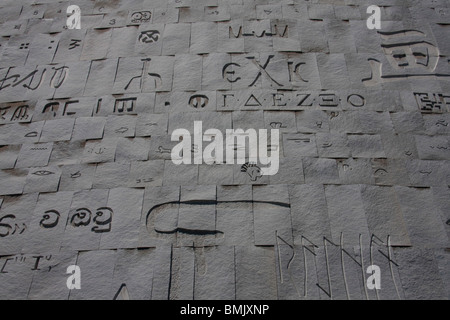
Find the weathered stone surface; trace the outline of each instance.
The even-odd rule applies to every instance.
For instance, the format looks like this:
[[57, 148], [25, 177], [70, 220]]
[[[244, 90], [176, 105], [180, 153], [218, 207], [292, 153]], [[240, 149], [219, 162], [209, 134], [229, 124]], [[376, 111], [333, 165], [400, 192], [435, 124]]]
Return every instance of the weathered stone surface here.
[[177, 300], [186, 299], [190, 300], [194, 299], [194, 291], [195, 265], [195, 255], [193, 248], [185, 247], [181, 247], [179, 248], [174, 248], [173, 251], [172, 263], [171, 276], [171, 281], [174, 283], [171, 287], [170, 295], [169, 299]]
[[273, 248], [263, 247], [242, 246], [242, 247], [235, 247], [236, 275], [236, 299], [247, 299], [270, 300], [276, 299], [277, 294], [275, 262], [275, 252]]
[[404, 220], [400, 204], [396, 198], [392, 188], [386, 187], [379, 187], [365, 185], [361, 187], [361, 194], [364, 205], [364, 208], [370, 233], [381, 239], [387, 239], [389, 236], [392, 245], [409, 246], [410, 242], [407, 227]]
[[138, 244], [139, 236], [139, 229], [142, 209], [144, 190], [121, 188], [110, 189], [107, 206], [113, 212], [112, 216], [111, 231], [102, 233], [100, 244], [100, 248], [133, 248]]
[[52, 149], [53, 143], [46, 143], [42, 144], [33, 144], [23, 145], [19, 154], [16, 165], [16, 168], [33, 167], [42, 167], [47, 165], [49, 160]]
[[24, 193], [43, 192], [54, 192], [58, 191], [59, 182], [60, 184], [61, 171], [59, 167], [44, 167], [40, 168], [32, 168], [29, 170], [24, 190]]
[[311, 245], [311, 243], [320, 243], [323, 239], [323, 237], [331, 237], [329, 218], [327, 210], [327, 205], [323, 186], [317, 185], [308, 185], [297, 185], [290, 188], [290, 196], [292, 223], [294, 242], [297, 245]]
[[75, 120], [73, 119], [61, 119], [59, 120], [55, 120], [45, 121], [45, 123], [41, 134], [40, 141], [41, 143], [45, 142], [62, 141], [67, 141], [71, 140], [73, 128], [74, 128]]
[[426, 247], [435, 246], [439, 247], [448, 245], [448, 238], [438, 211], [433, 201], [432, 192], [428, 189], [411, 188], [396, 186], [395, 190], [400, 202], [405, 220], [408, 228], [412, 245], [419, 243]]
[[72, 191], [90, 189], [92, 186], [94, 175], [96, 169], [96, 165], [82, 164], [74, 164], [70, 165], [63, 166], [60, 183], [59, 187], [61, 191]]
[[17, 160], [20, 149], [20, 146], [15, 145], [17, 146], [4, 146], [0, 147], [0, 168], [3, 169], [13, 169]]
[[203, 300], [212, 300], [216, 299], [235, 300], [235, 276], [234, 253], [234, 248], [227, 246], [219, 246], [217, 247], [212, 247], [196, 248], [194, 252], [196, 256], [196, 259], [194, 299]]
[[10, 170], [4, 170], [0, 171], [0, 195], [15, 195], [22, 194], [24, 189], [25, 183], [26, 185], [27, 170], [21, 169], [14, 169]]
[[339, 184], [339, 176], [338, 174], [336, 160], [332, 159], [322, 158], [303, 158], [303, 165], [305, 177], [305, 182], [309, 184]]
[[[357, 185], [342, 186], [334, 186], [330, 185], [325, 187], [325, 191], [328, 209], [332, 239], [328, 239], [336, 244], [339, 243], [342, 235], [346, 245], [358, 245], [360, 234], [365, 239], [369, 239], [369, 231], [367, 218], [364, 212], [363, 202], [359, 188]], [[341, 202], [340, 199], [346, 199], [346, 202]]]
[[98, 250], [94, 251], [87, 251], [78, 253], [77, 264], [83, 272], [83, 280], [81, 289], [77, 290], [75, 289], [70, 291], [69, 299], [74, 300], [112, 300], [114, 296], [113, 281], [114, 270], [116, 259], [116, 251], [112, 250]]
[[63, 253], [48, 255], [40, 258], [39, 263], [39, 270], [33, 270], [33, 276], [31, 286], [28, 295], [28, 299], [39, 300], [68, 300], [70, 292], [66, 285], [68, 275], [67, 272], [67, 266], [77, 264], [77, 255], [75, 252], [67, 251]]
[[76, 250], [98, 250], [102, 233], [97, 233], [98, 227], [97, 223], [93, 219], [97, 219], [99, 209], [107, 206], [107, 202], [109, 190], [93, 189], [91, 190], [79, 191], [73, 194], [73, 197], [68, 214], [67, 223], [64, 234], [62, 246], [69, 249]]
[[36, 193], [15, 197], [3, 197], [3, 201], [0, 212], [3, 225], [1, 229], [2, 235], [2, 246], [0, 250], [0, 255], [11, 255], [20, 253], [25, 242], [26, 232], [30, 224], [31, 214], [34, 210], [39, 195]]
[[441, 277], [438, 268], [437, 263], [434, 258], [433, 252], [429, 249], [400, 248], [394, 250], [396, 260], [399, 265], [399, 270], [402, 286], [404, 290], [405, 298], [416, 300], [428, 300], [447, 299], [446, 291], [443, 285]]
[[124, 185], [129, 174], [130, 167], [130, 163], [126, 162], [122, 163], [116, 162], [118, 163], [102, 163], [98, 164], [96, 170], [93, 183], [93, 188], [112, 188], [124, 186]]

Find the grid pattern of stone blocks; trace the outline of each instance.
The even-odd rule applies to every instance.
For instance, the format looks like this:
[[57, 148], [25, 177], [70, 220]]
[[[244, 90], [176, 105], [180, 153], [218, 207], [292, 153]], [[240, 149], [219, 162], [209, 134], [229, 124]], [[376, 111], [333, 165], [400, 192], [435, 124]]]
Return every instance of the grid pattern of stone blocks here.
[[[446, 299], [450, 297], [449, 250], [450, 218], [450, 4], [445, 0], [313, 0], [82, 0], [73, 2], [44, 0], [3, 1], [0, 5], [0, 283], [1, 299], [228, 299]], [[215, 164], [175, 165], [171, 160], [171, 132], [181, 127], [193, 132], [194, 121], [203, 121], [203, 129], [280, 129], [280, 170], [275, 176], [256, 176], [239, 164]], [[68, 290], [66, 268], [76, 263], [83, 273], [82, 290]], [[378, 264], [382, 273], [382, 290], [368, 290], [366, 267]], [[381, 6], [382, 30], [369, 30], [366, 25], [368, 5]], [[68, 4], [77, 4], [81, 10], [81, 29], [67, 29]]]

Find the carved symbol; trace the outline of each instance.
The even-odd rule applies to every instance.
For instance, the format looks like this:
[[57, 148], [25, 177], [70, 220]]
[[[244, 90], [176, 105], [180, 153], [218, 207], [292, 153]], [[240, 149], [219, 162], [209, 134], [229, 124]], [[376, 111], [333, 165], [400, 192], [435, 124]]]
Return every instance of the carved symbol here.
[[98, 149], [93, 148], [89, 148], [87, 151], [87, 153], [92, 153], [90, 154], [94, 153], [98, 155], [102, 154], [105, 152], [103, 151], [107, 149], [103, 147], [99, 147]]
[[247, 173], [250, 177], [251, 181], [255, 181], [259, 178], [262, 177], [261, 168], [256, 165], [257, 164], [251, 163], [247, 163], [241, 166], [241, 172], [243, 172]]
[[[228, 63], [223, 67], [222, 72], [222, 77], [229, 82], [232, 83], [239, 81], [242, 78], [238, 77], [234, 79], [233, 80], [233, 76], [236, 72], [234, 70], [230, 70], [228, 71], [229, 68], [235, 66], [240, 67], [240, 65], [236, 63]], [[226, 76], [228, 75], [231, 75], [231, 77]]]
[[331, 112], [330, 115], [330, 120], [332, 120], [334, 118], [338, 117], [340, 113], [338, 112]]
[[114, 112], [122, 113], [126, 111], [127, 112], [132, 112], [134, 109], [137, 98], [133, 97], [131, 98], [126, 98], [116, 99], [115, 101]]
[[115, 133], [122, 133], [122, 134], [128, 131], [130, 129], [126, 127], [122, 127], [120, 128], [115, 130]]
[[96, 214], [94, 218], [93, 219], [94, 223], [98, 225], [93, 227], [90, 230], [96, 233], [102, 233], [109, 232], [111, 229], [111, 225], [113, 213], [112, 209], [108, 207], [101, 207], [96, 210]]
[[435, 94], [421, 93], [414, 93], [417, 103], [421, 111], [431, 112], [435, 111], [438, 112], [442, 112], [445, 105], [450, 105], [450, 96], [446, 96], [442, 94], [434, 93]]
[[98, 114], [101, 108], [102, 102], [102, 98], [101, 98], [97, 100], [96, 110], [95, 113]]
[[127, 91], [134, 79], [140, 79], [139, 86], [140, 90], [142, 87], [143, 81], [144, 79], [144, 75], [148, 74], [149, 76], [154, 77], [155, 85], [155, 89], [157, 86], [157, 80], [161, 81], [162, 83], [162, 79], [160, 75], [156, 73], [152, 73], [148, 72], [148, 65], [151, 60], [151, 58], [145, 58], [140, 60], [144, 62], [143, 63], [142, 70], [140, 75], [132, 77], [124, 89]]
[[42, 219], [39, 224], [43, 228], [51, 228], [55, 227], [58, 223], [59, 222], [60, 214], [58, 211], [54, 210], [49, 210], [45, 212]]
[[290, 141], [294, 141], [296, 143], [310, 143], [311, 141], [311, 139], [307, 138], [289, 138], [286, 140]]
[[[96, 225], [91, 228], [91, 232], [98, 233], [103, 233], [111, 231], [111, 225], [113, 213], [112, 209], [108, 207], [100, 207], [95, 211], [95, 215], [92, 220], [92, 222]], [[90, 210], [86, 208], [78, 208], [72, 216], [70, 220], [70, 224], [74, 227], [78, 227], [87, 226], [91, 223], [91, 220], [92, 214]]]
[[144, 31], [139, 35], [138, 40], [142, 43], [153, 43], [158, 41], [160, 37], [160, 32], [156, 30], [147, 30], [149, 31]]
[[54, 174], [55, 173], [50, 171], [44, 170], [40, 170], [35, 172], [34, 172], [31, 174], [38, 176], [45, 176]]
[[283, 126], [282, 122], [271, 122], [270, 125], [273, 129], [288, 128], [285, 126]]
[[287, 36], [289, 27], [287, 24], [284, 28], [283, 32], [279, 32], [278, 30], [278, 26], [277, 25], [271, 26], [270, 30], [264, 30], [258, 35], [256, 31], [254, 30], [250, 31], [252, 32], [243, 33], [243, 26], [241, 25], [240, 24], [237, 35], [234, 31], [232, 26], [229, 26], [229, 39], [233, 38], [252, 37], [261, 38], [265, 36], [270, 37], [277, 36], [283, 38]]
[[252, 94], [251, 95], [245, 103], [244, 105], [247, 106], [262, 106], [262, 105], [258, 99]]
[[269, 55], [269, 56], [263, 66], [257, 61], [255, 57], [245, 57], [250, 60], [258, 67], [259, 71], [255, 79], [249, 86], [249, 87], [253, 86], [262, 75], [263, 73], [273, 82], [279, 86], [281, 86], [282, 88], [283, 85], [274, 80], [266, 70], [266, 69], [269, 64], [271, 60], [271, 59], [275, 57], [274, 55]]
[[40, 151], [47, 150], [49, 149], [46, 147], [32, 147], [34, 148], [30, 148], [30, 150], [36, 150], [34, 151], [42, 150]]
[[24, 135], [24, 137], [36, 137], [38, 136], [38, 132], [34, 131], [32, 132], [30, 132]]
[[[53, 49], [53, 46], [50, 45], [48, 48], [49, 50]], [[50, 44], [52, 44], [56, 41], [52, 40], [51, 39]]]
[[130, 300], [130, 299], [129, 295], [128, 290], [125, 283], [122, 283], [120, 287], [116, 294], [115, 295], [113, 299], [114, 300]]
[[306, 83], [310, 81], [303, 79], [301, 75], [300, 74], [300, 69], [302, 65], [306, 65], [306, 63], [302, 62], [296, 64], [294, 68], [292, 69], [293, 62], [288, 62], [289, 74], [289, 81], [292, 82], [293, 75], [294, 75], [300, 80]]
[[302, 98], [298, 104], [296, 105], [299, 106], [308, 106], [306, 107], [312, 106], [312, 102], [313, 101], [315, 101], [312, 99], [310, 100], [311, 102], [310, 104], [304, 104], [311, 96], [311, 94], [309, 93], [302, 94], [301, 92], [301, 94], [297, 94], [296, 97], [302, 97]]
[[132, 13], [131, 18], [131, 23], [138, 23], [149, 22], [151, 18], [151, 12], [149, 11], [140, 11]]
[[29, 118], [28, 111], [29, 106], [27, 105], [24, 105], [17, 107], [10, 119], [12, 121], [21, 120], [25, 120]]
[[343, 164], [343, 169], [345, 173], [345, 171], [349, 171], [353, 170], [351, 166], [350, 168], [350, 165], [346, 164]]
[[320, 100], [319, 105], [322, 107], [337, 107], [339, 104], [340, 99], [334, 94], [320, 94], [319, 97]]
[[[11, 76], [7, 75], [2, 79], [0, 81], [1, 82], [0, 89], [1, 90], [11, 86], [11, 87], [15, 87], [29, 79], [30, 79], [28, 84], [24, 84], [22, 85], [23, 87], [34, 91], [35, 90], [40, 87], [44, 80], [47, 69], [45, 68], [41, 71], [41, 75], [36, 85], [33, 88], [32, 86], [35, 76], [39, 71], [40, 70], [35, 70], [31, 72], [27, 75], [24, 78], [20, 79], [21, 75], [20, 74], [16, 74], [12, 75]], [[14, 78], [13, 83], [7, 83], [5, 86], [5, 82]]]
[[171, 153], [171, 149], [167, 149], [161, 146], [158, 147], [158, 152], [161, 153], [169, 153], [169, 154]]
[[81, 173], [82, 172], [78, 171], [75, 173], [70, 174], [70, 176], [73, 180], [74, 179], [81, 177]]
[[67, 101], [65, 102], [62, 115], [64, 116], [66, 115], [71, 116], [69, 115], [74, 115], [77, 113], [75, 112], [69, 112], [67, 111], [68, 107], [70, 104], [74, 104], [79, 103], [79, 100], [75, 100], [71, 101]]
[[353, 94], [349, 96], [348, 96], [347, 100], [352, 106], [357, 107], [363, 107], [365, 104], [365, 98], [362, 96], [357, 94]]
[[[42, 113], [46, 113], [50, 108], [50, 112], [53, 112], [53, 117], [57, 116], [56, 115], [56, 112], [59, 109], [59, 102], [51, 102], [47, 104], [46, 104], [43, 109]], [[56, 111], [54, 110], [56, 109]]]
[[442, 120], [437, 121], [436, 126], [443, 126], [447, 127], [449, 125], [445, 120], [441, 119]]
[[194, 108], [203, 108], [207, 106], [209, 101], [209, 98], [205, 95], [194, 95], [190, 97], [189, 101], [189, 105], [193, 107]]
[[71, 39], [71, 43], [69, 45], [69, 50], [71, 50], [77, 47], [79, 47], [82, 40], [76, 39]]
[[57, 89], [58, 88], [64, 83], [68, 75], [69, 67], [65, 66], [57, 68], [53, 67], [52, 66], [52, 70], [54, 70], [54, 73], [50, 81], [50, 87], [53, 88]]
[[11, 107], [12, 106], [8, 106], [6, 107], [1, 107], [0, 110], [1, 114], [0, 115], [1, 115], [1, 119], [3, 120], [7, 120], [6, 119], [5, 117]]
[[154, 180], [153, 178], [150, 178], [146, 179], [138, 179], [137, 178], [136, 183], [140, 184], [141, 183], [148, 183], [154, 181]]
[[[14, 230], [11, 234], [11, 235], [15, 234], [18, 229], [20, 230], [20, 228], [18, 224], [15, 224], [15, 226]], [[23, 223], [22, 222], [23, 229], [18, 233], [21, 234], [27, 229], [27, 226]]]
[[[1, 223], [6, 219], [11, 219], [15, 220], [17, 218], [13, 215], [5, 215], [4, 217], [0, 218], [0, 237], [5, 237], [9, 235], [10, 235], [11, 229], [12, 231], [12, 226], [8, 223]], [[6, 231], [1, 232], [1, 228], [6, 228]]]
[[437, 146], [428, 146], [432, 149], [436, 149], [435, 148], [439, 150], [447, 150], [450, 148], [446, 147], [444, 147], [439, 145]]
[[379, 175], [382, 176], [387, 174], [388, 172], [388, 171], [382, 168], [377, 169], [374, 173], [375, 175]]
[[19, 48], [20, 49], [28, 49], [30, 44], [31, 43], [22, 43]]
[[242, 201], [227, 201], [205, 200], [192, 200], [188, 201], [175, 201], [162, 203], [155, 206], [151, 208], [147, 214], [146, 218], [147, 230], [150, 232], [156, 232], [160, 234], [170, 234], [181, 233], [185, 234], [202, 236], [209, 235], [213, 235], [224, 234], [220, 230], [201, 227], [195, 228], [186, 228], [178, 227], [170, 228], [170, 227], [154, 225], [153, 222], [153, 217], [158, 214], [164, 213], [164, 207], [168, 207], [170, 208], [178, 205], [185, 204], [193, 206], [210, 207], [212, 212], [215, 212], [215, 206], [222, 203], [258, 203], [269, 204], [277, 206], [286, 208], [290, 208], [290, 204], [281, 202], [244, 200]]
[[73, 214], [70, 220], [70, 224], [75, 227], [84, 226], [88, 226], [91, 221], [91, 216], [92, 214], [90, 210], [86, 208], [79, 208], [81, 209], [77, 209], [75, 214]]

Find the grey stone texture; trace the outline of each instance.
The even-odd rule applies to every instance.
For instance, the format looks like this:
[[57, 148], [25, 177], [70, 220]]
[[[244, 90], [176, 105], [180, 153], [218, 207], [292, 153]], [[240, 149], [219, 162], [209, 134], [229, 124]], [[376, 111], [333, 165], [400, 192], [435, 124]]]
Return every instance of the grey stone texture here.
[[[0, 299], [10, 299], [107, 299], [164, 300], [168, 299], [283, 300], [363, 300], [450, 299], [449, 244], [450, 240], [450, 2], [443, 0], [412, 1], [300, 0], [95, 0], [2, 0], [0, 8]], [[247, 149], [245, 163], [218, 160], [217, 153], [213, 163], [174, 164], [170, 151], [181, 141], [171, 138], [176, 128], [194, 133], [194, 121], [202, 121], [202, 131], [217, 129], [225, 136], [227, 129], [268, 130], [270, 154], [279, 154], [279, 170], [275, 175], [262, 176], [260, 163], [250, 163]], [[67, 266], [79, 265], [82, 276], [81, 290], [66, 288]], [[368, 5], [381, 6], [381, 30], [367, 29]], [[69, 29], [67, 6], [78, 5], [81, 11], [81, 29]], [[371, 290], [367, 285], [369, 265], [380, 267], [381, 289]], [[210, 143], [192, 138], [190, 149], [194, 160]], [[239, 142], [224, 140], [223, 149], [241, 150]], [[274, 130], [279, 129], [279, 146], [270, 142]], [[220, 140], [217, 134], [207, 134], [206, 139]]]

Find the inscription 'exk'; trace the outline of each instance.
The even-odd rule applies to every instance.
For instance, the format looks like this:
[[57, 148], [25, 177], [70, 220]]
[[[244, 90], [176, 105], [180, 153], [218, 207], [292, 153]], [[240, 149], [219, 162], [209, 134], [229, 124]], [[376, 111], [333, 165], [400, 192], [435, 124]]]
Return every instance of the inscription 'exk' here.
[[[238, 81], [250, 79], [253, 80], [248, 85], [249, 88], [255, 86], [262, 76], [269, 81], [272, 86], [283, 87], [288, 83], [283, 84], [283, 81], [276, 79], [275, 74], [269, 72], [268, 68], [275, 57], [275, 55], [269, 55], [266, 59], [264, 63], [262, 63], [262, 59], [258, 60], [255, 56], [249, 56], [244, 58], [248, 59], [255, 67], [255, 75], [246, 75], [248, 68], [245, 68], [245, 73], [240, 74], [238, 71], [242, 68], [247, 67], [235, 62], [226, 63], [222, 69], [222, 76], [224, 80], [230, 83], [237, 83]], [[291, 61], [286, 61], [286, 68], [283, 68], [289, 75], [288, 79], [289, 83], [296, 82], [309, 82], [300, 76], [300, 66], [305, 65], [304, 62], [295, 63]]]

